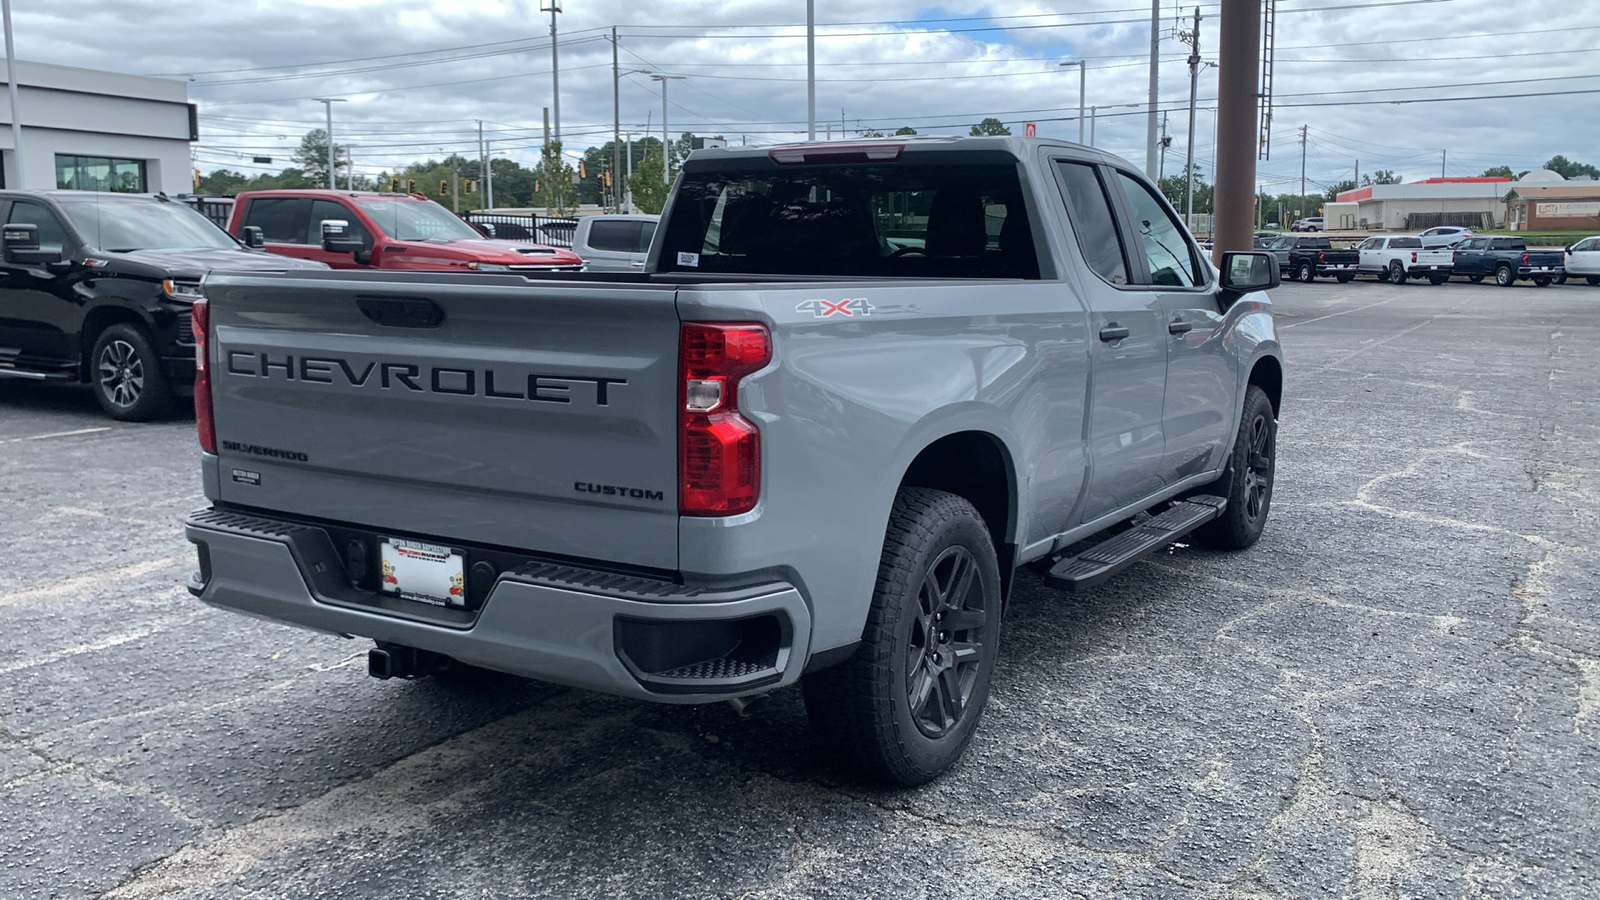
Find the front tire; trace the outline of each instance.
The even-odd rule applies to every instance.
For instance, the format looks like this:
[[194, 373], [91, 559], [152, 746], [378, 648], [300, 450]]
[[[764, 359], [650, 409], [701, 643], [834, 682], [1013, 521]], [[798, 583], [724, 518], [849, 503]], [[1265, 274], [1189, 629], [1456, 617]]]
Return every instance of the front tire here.
[[1263, 531], [1270, 508], [1275, 469], [1275, 440], [1277, 423], [1271, 401], [1260, 387], [1251, 384], [1246, 394], [1240, 426], [1229, 460], [1226, 497], [1228, 505], [1219, 517], [1203, 525], [1193, 533], [1197, 541], [1206, 546], [1223, 550], [1242, 550], [1254, 544]]
[[91, 353], [89, 370], [96, 398], [105, 412], [114, 419], [125, 421], [146, 421], [164, 415], [172, 406], [172, 394], [159, 357], [146, 333], [139, 327], [126, 323], [117, 323], [106, 328], [96, 340]]
[[987, 698], [998, 649], [1000, 582], [996, 555], [986, 524], [969, 502], [953, 494], [922, 488], [903, 488], [894, 501], [867, 623], [854, 656], [839, 665], [804, 676], [803, 691], [809, 719], [819, 741], [832, 746], [842, 761], [867, 778], [883, 783], [914, 787], [931, 780], [957, 761], [974, 732]]

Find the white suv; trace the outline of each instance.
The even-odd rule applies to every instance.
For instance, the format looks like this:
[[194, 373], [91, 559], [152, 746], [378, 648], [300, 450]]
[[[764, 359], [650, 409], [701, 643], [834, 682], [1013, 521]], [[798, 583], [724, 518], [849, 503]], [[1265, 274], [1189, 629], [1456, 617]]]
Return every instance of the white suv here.
[[1303, 218], [1293, 223], [1290, 230], [1298, 232], [1319, 232], [1325, 230], [1324, 221], [1323, 217], [1313, 217]]

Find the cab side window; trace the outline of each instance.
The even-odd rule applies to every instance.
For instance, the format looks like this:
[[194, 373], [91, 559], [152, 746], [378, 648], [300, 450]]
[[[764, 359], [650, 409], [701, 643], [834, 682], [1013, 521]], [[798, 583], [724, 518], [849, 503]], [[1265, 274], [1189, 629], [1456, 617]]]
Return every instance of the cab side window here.
[[342, 204], [335, 201], [316, 199], [311, 202], [309, 218], [309, 229], [304, 240], [299, 242], [314, 245], [322, 245], [321, 222], [325, 220], [342, 220], [348, 222], [348, 234], [353, 238], [359, 238], [369, 250], [373, 245], [370, 235], [353, 212]]
[[242, 225], [261, 227], [266, 241], [276, 243], [307, 244], [312, 202], [310, 198], [282, 197], [259, 197], [251, 200]]
[[52, 212], [43, 206], [32, 202], [20, 201], [13, 203], [6, 224], [31, 224], [36, 226], [39, 245], [41, 250], [50, 250], [65, 252], [69, 245], [74, 244], [65, 228]]
[[1143, 263], [1148, 269], [1151, 284], [1164, 286], [1191, 287], [1204, 283], [1204, 279], [1197, 255], [1189, 243], [1182, 227], [1167, 211], [1151, 190], [1140, 181], [1122, 172], [1118, 172], [1118, 179], [1132, 210], [1134, 230], [1139, 234]]
[[1102, 279], [1113, 285], [1125, 285], [1129, 283], [1126, 259], [1107, 193], [1094, 167], [1087, 164], [1057, 161], [1056, 165], [1073, 229], [1079, 246], [1089, 267]]

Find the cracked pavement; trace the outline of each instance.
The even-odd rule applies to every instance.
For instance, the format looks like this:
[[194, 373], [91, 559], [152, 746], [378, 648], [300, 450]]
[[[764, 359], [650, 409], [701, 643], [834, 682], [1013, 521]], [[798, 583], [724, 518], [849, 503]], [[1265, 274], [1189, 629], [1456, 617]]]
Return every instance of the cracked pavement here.
[[0, 381], [0, 517], [8, 543], [0, 594], [0, 896], [149, 898], [582, 897], [1596, 897], [1600, 882], [1600, 287], [1286, 284], [1274, 294], [1288, 364], [1276, 492], [1266, 536], [1240, 555], [1172, 546], [1088, 594], [1060, 595], [1022, 574], [1007, 616], [991, 705], [962, 764], [927, 788], [897, 792], [863, 788], [833, 772], [812, 748], [797, 691], [781, 692], [741, 717], [727, 706], [661, 707], [482, 673], [403, 684], [365, 676], [365, 645], [204, 608], [181, 588], [193, 561], [177, 520], [201, 502], [192, 420], [128, 426], [101, 418], [87, 393]]

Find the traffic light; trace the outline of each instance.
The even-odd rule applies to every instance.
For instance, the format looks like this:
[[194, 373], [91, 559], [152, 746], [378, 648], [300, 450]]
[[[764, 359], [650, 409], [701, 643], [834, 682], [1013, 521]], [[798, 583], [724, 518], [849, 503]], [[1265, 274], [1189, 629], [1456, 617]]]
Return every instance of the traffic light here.
[[535, 194], [539, 193], [541, 189], [540, 186], [540, 182], [537, 180], [535, 180], [534, 185], [534, 192]]
[[583, 179], [586, 178], [586, 171], [585, 162], [581, 158], [578, 162], [577, 170], [579, 179]]
[[395, 193], [399, 192], [400, 186], [400, 177], [390, 177], [389, 190], [391, 193]]
[[414, 179], [406, 179], [406, 193], [411, 194], [416, 194], [416, 183]]
[[469, 194], [476, 192], [476, 180], [465, 180], [462, 184], [464, 193]]
[[439, 183], [439, 194], [442, 196], [448, 193], [449, 179], [441, 179]]

